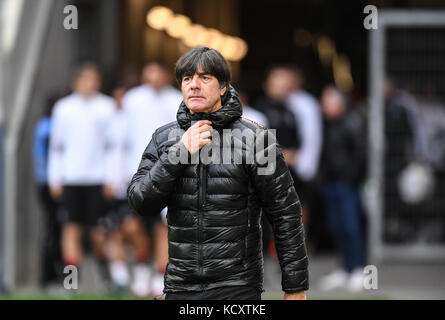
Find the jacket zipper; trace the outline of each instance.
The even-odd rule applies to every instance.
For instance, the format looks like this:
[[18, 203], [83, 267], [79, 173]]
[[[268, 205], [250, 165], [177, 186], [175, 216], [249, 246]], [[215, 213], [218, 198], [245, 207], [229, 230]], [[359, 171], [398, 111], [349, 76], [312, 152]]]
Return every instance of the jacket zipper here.
[[199, 276], [203, 276], [203, 269], [202, 246], [202, 215], [205, 201], [206, 189], [206, 170], [205, 165], [199, 163], [199, 167], [200, 185], [198, 199], [198, 260], [199, 272]]

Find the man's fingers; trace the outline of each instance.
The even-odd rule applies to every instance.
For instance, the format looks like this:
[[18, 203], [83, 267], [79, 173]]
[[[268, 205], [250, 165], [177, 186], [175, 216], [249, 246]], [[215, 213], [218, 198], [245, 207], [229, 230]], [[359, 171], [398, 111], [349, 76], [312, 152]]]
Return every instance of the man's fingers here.
[[210, 131], [214, 129], [208, 124], [203, 124], [205, 125], [198, 126], [194, 126], [190, 128], [190, 129], [192, 133], [193, 134], [197, 132], [200, 133], [206, 131]]
[[209, 144], [213, 141], [209, 138], [203, 138], [202, 140], [201, 138], [200, 145], [201, 147], [205, 145]]
[[199, 121], [198, 122], [199, 126], [207, 125], [211, 125], [211, 121], [207, 120], [201, 120]]
[[206, 124], [204, 125], [199, 127], [198, 130], [199, 132], [210, 131], [214, 129], [210, 126], [211, 125]]
[[209, 131], [205, 131], [200, 133], [200, 137], [203, 139], [209, 138], [211, 136], [211, 132]]
[[188, 129], [184, 135], [181, 140], [183, 141], [189, 151], [193, 153], [199, 150], [203, 146], [208, 144], [212, 142], [211, 137], [211, 133], [213, 129], [211, 126], [211, 121], [205, 120], [200, 120]]
[[193, 128], [198, 128], [205, 125], [211, 125], [211, 121], [207, 120], [200, 120], [198, 121], [191, 126]]

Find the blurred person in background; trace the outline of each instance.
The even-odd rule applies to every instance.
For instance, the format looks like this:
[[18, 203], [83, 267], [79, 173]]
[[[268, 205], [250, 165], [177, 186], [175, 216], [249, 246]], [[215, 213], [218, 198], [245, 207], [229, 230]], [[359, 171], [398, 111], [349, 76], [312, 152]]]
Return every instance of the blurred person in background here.
[[265, 115], [270, 128], [276, 130], [277, 140], [283, 148], [283, 152], [287, 164], [290, 166], [295, 162], [295, 156], [300, 145], [300, 139], [297, 128], [297, 124], [293, 115], [286, 107], [285, 103], [292, 89], [292, 73], [288, 66], [277, 65], [270, 68], [267, 73], [263, 88], [264, 90], [264, 96], [256, 100], [254, 107]]
[[33, 153], [33, 175], [37, 188], [37, 194], [40, 202], [43, 208], [44, 220], [44, 229], [41, 273], [41, 285], [46, 288], [53, 283], [58, 282], [61, 277], [61, 272], [63, 269], [61, 266], [61, 254], [60, 241], [61, 227], [57, 215], [58, 203], [51, 197], [47, 172], [51, 126], [51, 113], [55, 104], [58, 99], [56, 96], [52, 96], [47, 101], [44, 114], [38, 121], [34, 130], [32, 155]]
[[421, 122], [415, 99], [410, 93], [397, 87], [393, 79], [387, 78], [384, 87], [385, 102], [384, 117], [384, 135], [385, 139], [384, 158], [384, 180], [385, 185], [384, 214], [386, 219], [385, 228], [385, 239], [392, 242], [414, 241], [417, 235], [418, 226], [413, 215], [410, 219], [406, 219], [410, 211], [409, 198], [403, 195], [408, 194], [417, 197], [425, 192], [426, 188], [420, 183], [401, 183], [404, 176], [409, 179], [411, 164], [417, 164], [421, 165], [425, 162], [427, 145], [425, 132]]
[[364, 238], [361, 223], [358, 185], [364, 152], [364, 135], [348, 108], [346, 97], [340, 90], [333, 86], [326, 86], [322, 92], [321, 97], [321, 103], [324, 120], [324, 132], [321, 165], [321, 183], [326, 217], [334, 240], [341, 257], [342, 267], [321, 279], [320, 284], [320, 290], [330, 290], [345, 286], [348, 290], [355, 291], [363, 290], [363, 268], [365, 264], [365, 253]]
[[[426, 159], [431, 168], [431, 173], [433, 176], [432, 183], [419, 183], [425, 190], [427, 185], [431, 185], [429, 192], [433, 197], [428, 199], [426, 206], [431, 208], [429, 212], [445, 212], [445, 106], [440, 98], [437, 84], [426, 84], [425, 93], [424, 97], [417, 97], [417, 102], [421, 116], [422, 126], [425, 130], [427, 145]], [[445, 242], [445, 215], [440, 215], [439, 219], [427, 219], [423, 232], [425, 241], [437, 242], [440, 241]]]
[[[137, 261], [146, 260], [149, 253], [149, 240], [147, 232], [144, 225], [140, 219], [134, 215], [128, 206], [126, 194], [126, 190], [128, 186], [128, 170], [126, 160], [128, 149], [128, 144], [125, 140], [126, 133], [129, 129], [129, 124], [124, 110], [122, 106], [122, 101], [127, 90], [123, 85], [113, 89], [112, 96], [116, 103], [117, 110], [110, 124], [110, 136], [109, 149], [110, 157], [106, 171], [108, 184], [104, 187], [104, 194], [110, 205], [110, 209], [106, 216], [102, 221], [105, 227], [108, 231], [105, 249], [109, 262], [109, 271], [113, 285], [112, 290], [118, 293], [122, 293], [126, 290], [131, 278], [126, 257], [126, 244], [130, 244]], [[138, 293], [138, 286], [145, 286], [145, 282], [140, 283], [140, 277], [135, 277], [132, 286], [133, 292]]]
[[[294, 182], [297, 180], [293, 165], [297, 151], [300, 146], [300, 138], [298, 135], [298, 130], [294, 115], [291, 111], [287, 109], [285, 103], [293, 87], [293, 76], [292, 71], [287, 65], [274, 65], [268, 69], [263, 87], [264, 92], [264, 96], [257, 99], [253, 105], [258, 110], [265, 115], [268, 124], [268, 128], [276, 130], [276, 137], [278, 142], [282, 147], [283, 154], [287, 165], [288, 166]], [[264, 253], [269, 252], [273, 257], [276, 254], [273, 246], [272, 235], [272, 231], [270, 225], [262, 214], [263, 239], [264, 239], [263, 247]], [[297, 190], [298, 186], [294, 184]]]
[[[169, 67], [161, 61], [149, 62], [143, 69], [141, 85], [128, 91], [123, 98], [123, 105], [129, 126], [127, 132], [126, 142], [128, 146], [128, 153], [127, 157], [129, 170], [128, 183], [130, 182], [132, 175], [136, 172], [147, 143], [157, 128], [168, 123], [176, 120], [177, 107], [182, 100], [182, 93], [172, 86], [174, 78]], [[132, 288], [133, 293], [139, 296], [154, 295], [161, 295], [164, 287], [164, 275], [168, 259], [168, 247], [166, 217], [167, 211], [165, 207], [157, 217], [142, 217], [146, 228], [149, 232], [151, 251], [146, 255], [137, 256], [138, 263], [135, 267], [134, 272], [135, 279]]]
[[247, 93], [243, 90], [241, 86], [234, 85], [234, 86], [238, 91], [243, 110], [243, 117], [258, 123], [262, 125], [267, 128], [268, 126], [268, 122], [266, 116], [261, 112], [255, 109], [249, 105], [248, 97]]
[[63, 264], [80, 267], [83, 259], [82, 236], [84, 228], [88, 230], [93, 241], [93, 250], [102, 269], [106, 268], [107, 264], [105, 255], [103, 251], [105, 238], [105, 233], [98, 225], [98, 220], [105, 213], [104, 188], [106, 176], [107, 149], [109, 125], [115, 111], [115, 103], [111, 98], [99, 92], [101, 80], [98, 68], [92, 64], [84, 64], [78, 68], [75, 74], [72, 86], [73, 93], [61, 99], [55, 105], [52, 114], [48, 168], [48, 181], [52, 197], [63, 205], [67, 212], [67, 219], [63, 226], [61, 240]]
[[[307, 229], [310, 222], [311, 207], [313, 207], [314, 193], [316, 192], [315, 181], [318, 171], [319, 160], [322, 146], [322, 118], [319, 104], [316, 98], [303, 89], [305, 80], [302, 72], [298, 67], [290, 66], [288, 68], [290, 77], [288, 81], [291, 88], [286, 100], [286, 106], [293, 114], [296, 120], [298, 133], [300, 140], [300, 145], [290, 165], [293, 169], [295, 173], [295, 183], [297, 192], [301, 197], [303, 212], [303, 222]], [[311, 242], [309, 242], [309, 251]]]

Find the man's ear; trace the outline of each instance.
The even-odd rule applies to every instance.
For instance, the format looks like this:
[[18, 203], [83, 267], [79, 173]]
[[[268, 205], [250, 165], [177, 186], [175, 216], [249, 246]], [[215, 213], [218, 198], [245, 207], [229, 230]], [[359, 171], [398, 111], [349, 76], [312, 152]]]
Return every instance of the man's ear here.
[[223, 96], [227, 90], [227, 85], [224, 85], [224, 86], [220, 88], [220, 96]]

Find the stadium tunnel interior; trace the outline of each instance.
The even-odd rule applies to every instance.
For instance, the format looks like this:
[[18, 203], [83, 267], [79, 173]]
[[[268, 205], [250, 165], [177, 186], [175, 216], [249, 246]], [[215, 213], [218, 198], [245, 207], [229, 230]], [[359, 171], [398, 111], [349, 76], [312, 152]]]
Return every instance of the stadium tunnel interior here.
[[[244, 40], [247, 45], [245, 56], [234, 58], [230, 63], [234, 83], [241, 83], [250, 98], [261, 94], [266, 68], [273, 63], [299, 64], [306, 77], [306, 89], [318, 97], [324, 85], [333, 82], [345, 88], [357, 102], [363, 99], [368, 95], [368, 32], [362, 27], [364, 15], [363, 6], [373, 4], [381, 8], [434, 8], [442, 6], [440, 1], [329, 1], [295, 1], [279, 0], [259, 2], [251, 1], [223, 0], [60, 0], [51, 2], [49, 18], [44, 28], [44, 33], [36, 67], [30, 78], [31, 91], [17, 150], [17, 192], [14, 200], [16, 204], [16, 270], [15, 279], [19, 285], [36, 284], [39, 271], [39, 250], [43, 232], [40, 209], [32, 183], [31, 144], [32, 131], [36, 122], [52, 97], [62, 95], [69, 91], [72, 73], [81, 62], [90, 61], [98, 64], [103, 74], [103, 91], [109, 93], [119, 80], [132, 85], [139, 83], [139, 71], [148, 60], [162, 60], [172, 67], [177, 59], [190, 48], [163, 30], [157, 30], [147, 24], [147, 14], [154, 6], [164, 6], [191, 19], [192, 22]], [[24, 66], [22, 60], [33, 35], [32, 28], [38, 1], [24, 1], [21, 19], [17, 29], [17, 41], [8, 57], [8, 66], [5, 71], [9, 81], [5, 85], [5, 120], [13, 117], [14, 89], [19, 87]], [[343, 70], [349, 72], [349, 80], [343, 82], [335, 77], [332, 64], [323, 60], [324, 54], [331, 55], [333, 51], [343, 58]], [[333, 247], [321, 217], [315, 224], [315, 233], [319, 238], [319, 252], [331, 252]], [[62, 26], [65, 15], [63, 10], [66, 5], [76, 5], [79, 15], [78, 30], [67, 30]]]

